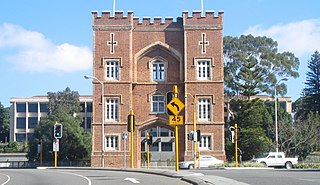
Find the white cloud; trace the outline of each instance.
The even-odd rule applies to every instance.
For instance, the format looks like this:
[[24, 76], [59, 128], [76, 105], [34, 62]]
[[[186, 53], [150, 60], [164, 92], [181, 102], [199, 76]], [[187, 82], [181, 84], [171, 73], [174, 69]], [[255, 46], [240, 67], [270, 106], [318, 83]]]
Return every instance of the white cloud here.
[[91, 68], [92, 64], [92, 51], [87, 47], [80, 47], [76, 46], [66, 43], [60, 45], [56, 45], [42, 34], [38, 32], [30, 31], [25, 29], [20, 26], [6, 23], [2, 24], [4, 25], [0, 25], [0, 52], [6, 56], [7, 60], [16, 66], [20, 69], [27, 71], [44, 72], [70, 72], [86, 70]]
[[269, 28], [263, 28], [260, 24], [249, 28], [245, 32], [245, 34], [251, 34], [257, 36], [266, 36], [278, 42], [278, 47], [280, 51], [288, 51], [292, 52], [297, 56], [301, 56], [312, 53], [316, 50], [320, 50], [320, 19], [307, 19], [309, 20], [304, 20], [296, 22], [285, 24], [274, 25]]

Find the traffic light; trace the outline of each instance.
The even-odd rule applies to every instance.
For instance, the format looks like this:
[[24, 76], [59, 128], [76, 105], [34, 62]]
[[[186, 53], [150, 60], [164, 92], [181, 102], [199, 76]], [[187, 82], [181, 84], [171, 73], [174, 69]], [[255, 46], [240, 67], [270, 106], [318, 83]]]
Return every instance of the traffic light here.
[[62, 124], [54, 124], [54, 138], [58, 139], [62, 138], [62, 126], [63, 128]]
[[193, 141], [194, 139], [194, 132], [192, 130], [188, 135], [187, 133], [188, 140], [189, 140]]
[[201, 131], [199, 130], [197, 130], [197, 141], [199, 142], [201, 139]]
[[[167, 92], [166, 98], [167, 96], [166, 100], [166, 103], [169, 104], [169, 103], [174, 97], [174, 93], [170, 91], [171, 92]], [[170, 111], [167, 107], [167, 114], [170, 115], [175, 115]]]
[[153, 136], [151, 135], [147, 132], [146, 139], [148, 145], [152, 145], [153, 143]]
[[127, 131], [130, 132], [131, 132], [131, 119], [133, 119], [133, 133], [135, 130], [135, 115], [131, 115], [129, 114], [127, 118]]

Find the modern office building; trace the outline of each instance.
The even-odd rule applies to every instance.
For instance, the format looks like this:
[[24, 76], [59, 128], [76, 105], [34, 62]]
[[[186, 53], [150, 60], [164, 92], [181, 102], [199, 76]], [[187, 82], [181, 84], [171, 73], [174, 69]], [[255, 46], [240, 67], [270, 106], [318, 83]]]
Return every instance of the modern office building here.
[[[22, 98], [11, 98], [10, 103], [11, 101], [10, 114], [10, 141], [16, 141], [21, 142], [28, 141], [33, 135], [35, 126], [36, 126], [42, 117], [46, 117], [48, 112], [47, 108], [48, 100], [47, 96], [32, 96], [34, 97]], [[80, 102], [82, 110], [78, 115], [83, 118], [84, 124], [84, 129], [87, 131], [91, 131], [92, 113], [92, 96], [80, 96]]]
[[[127, 131], [127, 117], [131, 109], [134, 113], [136, 125], [134, 135], [134, 161], [135, 167], [140, 167], [142, 163], [142, 154], [146, 149], [145, 136], [148, 131], [153, 137], [153, 144], [151, 148], [151, 161], [165, 161], [174, 160], [175, 142], [174, 126], [170, 125], [167, 113], [167, 93], [173, 90], [175, 84], [178, 88], [178, 97], [185, 107], [179, 115], [183, 116], [183, 125], [179, 126], [179, 148], [179, 161], [193, 159], [192, 142], [186, 138], [193, 129], [193, 116], [195, 111], [197, 130], [201, 130], [201, 136], [198, 148], [201, 154], [210, 155], [225, 160], [224, 135], [224, 85], [223, 62], [223, 12], [208, 11], [203, 14], [199, 11], [195, 11], [191, 14], [184, 12], [176, 21], [171, 18], [165, 18], [157, 17], [153, 19], [146, 17], [140, 19], [130, 12], [126, 15], [122, 12], [115, 12], [114, 16], [107, 12], [92, 12], [94, 37], [93, 86], [93, 121], [92, 125], [93, 143], [91, 162], [92, 166], [99, 166], [104, 160], [104, 166], [113, 167], [123, 167], [125, 160], [128, 165], [131, 157], [130, 149], [130, 136], [124, 141], [122, 135]], [[127, 158], [123, 159], [125, 153]]]

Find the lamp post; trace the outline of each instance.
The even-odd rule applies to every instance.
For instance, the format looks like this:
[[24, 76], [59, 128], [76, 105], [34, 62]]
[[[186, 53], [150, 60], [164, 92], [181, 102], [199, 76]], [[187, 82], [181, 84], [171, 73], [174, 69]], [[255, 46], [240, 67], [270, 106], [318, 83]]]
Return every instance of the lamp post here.
[[101, 124], [102, 122], [101, 129], [101, 134], [102, 138], [101, 143], [101, 167], [104, 167], [104, 150], [105, 144], [104, 144], [105, 139], [104, 128], [104, 102], [103, 98], [104, 94], [104, 86], [103, 82], [102, 82], [97, 78], [93, 76], [87, 76], [87, 75], [83, 77], [86, 79], [94, 79], [100, 83], [101, 85], [101, 99], [102, 103], [101, 110]]
[[[196, 124], [197, 115], [196, 114], [196, 107], [195, 96], [191, 95], [190, 93], [186, 93], [185, 96], [186, 99], [188, 94], [189, 95], [193, 98], [193, 105], [194, 103], [193, 110], [193, 133], [197, 133]], [[197, 141], [195, 140], [194, 139], [193, 143], [194, 163], [194, 168], [196, 168], [196, 158], [197, 152], [196, 154], [197, 150]], [[199, 140], [200, 140], [200, 138], [196, 138]]]
[[276, 140], [276, 151], [278, 154], [278, 130], [277, 115], [277, 88], [278, 84], [282, 81], [286, 81], [289, 79], [285, 78], [283, 78], [279, 80], [275, 85], [274, 90], [275, 98], [275, 102], [274, 107], [275, 105], [275, 124]]

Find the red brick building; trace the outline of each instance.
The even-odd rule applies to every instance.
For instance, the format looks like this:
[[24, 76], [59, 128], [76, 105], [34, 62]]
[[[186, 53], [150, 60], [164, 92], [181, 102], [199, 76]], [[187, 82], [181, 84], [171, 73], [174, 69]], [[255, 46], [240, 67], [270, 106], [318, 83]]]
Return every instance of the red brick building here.
[[[193, 128], [193, 115], [194, 107], [197, 114], [197, 129], [201, 130], [201, 140], [198, 145], [201, 153], [215, 156], [220, 159], [225, 159], [224, 136], [224, 118], [223, 37], [223, 12], [219, 12], [215, 15], [212, 11], [202, 16], [200, 12], [193, 12], [191, 16], [186, 11], [175, 21], [171, 18], [144, 18], [140, 21], [132, 12], [128, 12], [126, 16], [121, 12], [116, 12], [113, 17], [109, 12], [104, 12], [100, 15], [96, 12], [92, 12], [93, 18], [94, 44], [94, 56], [93, 75], [104, 84], [104, 91], [103, 98], [105, 110], [105, 125], [104, 129], [105, 137], [105, 167], [124, 167], [124, 141], [121, 134], [127, 130], [127, 116], [132, 108], [135, 115], [136, 127], [134, 135], [134, 165], [139, 168], [142, 164], [141, 153], [145, 151], [144, 139], [147, 131], [152, 135], [154, 143], [151, 147], [151, 162], [157, 162], [174, 160], [174, 128], [169, 123], [166, 105], [166, 93], [172, 91], [174, 84], [178, 86], [180, 100], [185, 104], [185, 109], [179, 114], [184, 116], [184, 125], [179, 127], [179, 161], [192, 158], [191, 141], [187, 140], [187, 135]], [[100, 166], [101, 156], [101, 84], [94, 79], [93, 84], [93, 121], [92, 125], [93, 143], [91, 162], [93, 166]], [[126, 141], [126, 163], [130, 165], [130, 136]]]

